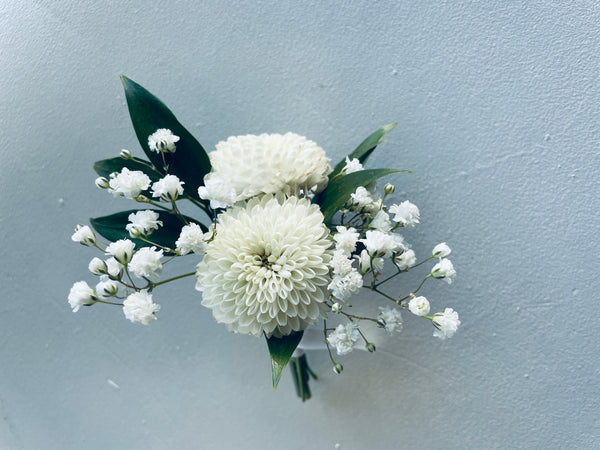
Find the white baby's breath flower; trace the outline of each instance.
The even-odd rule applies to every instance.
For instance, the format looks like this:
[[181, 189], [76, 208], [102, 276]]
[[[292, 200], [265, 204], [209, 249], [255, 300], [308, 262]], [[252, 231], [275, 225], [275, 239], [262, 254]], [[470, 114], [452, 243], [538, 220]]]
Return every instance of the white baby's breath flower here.
[[387, 257], [391, 256], [393, 252], [404, 250], [406, 250], [406, 245], [403, 239], [400, 235], [374, 230], [368, 230], [364, 239], [359, 240], [365, 245], [367, 252], [372, 256], [380, 256]]
[[110, 244], [106, 249], [106, 255], [110, 255], [114, 257], [119, 263], [125, 265], [129, 263], [132, 257], [135, 247], [135, 243], [128, 239], [122, 239], [117, 241]]
[[95, 291], [84, 281], [80, 281], [75, 283], [74, 283], [70, 290], [68, 297], [68, 301], [73, 311], [73, 312], [77, 312], [81, 306], [89, 306], [93, 304], [97, 301], [97, 295]]
[[180, 180], [177, 176], [168, 174], [170, 175], [166, 175], [152, 185], [153, 197], [159, 197], [161, 200], [169, 202], [176, 200], [184, 191], [183, 186], [184, 182], [180, 181]]
[[182, 227], [179, 238], [176, 242], [176, 247], [182, 255], [192, 252], [199, 255], [204, 255], [208, 238], [197, 223], [191, 223]]
[[96, 177], [95, 184], [96, 186], [101, 189], [108, 189], [110, 186], [108, 179], [104, 177], [98, 177], [97, 179]]
[[431, 269], [431, 275], [435, 278], [444, 279], [450, 285], [456, 276], [456, 272], [451, 261], [444, 258]]
[[123, 303], [123, 311], [126, 318], [132, 322], [139, 322], [145, 325], [150, 325], [156, 318], [155, 313], [160, 310], [160, 305], [153, 303], [152, 299], [152, 295], [145, 290], [142, 291], [131, 293]]
[[119, 279], [121, 278], [124, 266], [120, 263], [113, 257], [109, 258], [105, 261], [107, 267], [107, 271], [109, 276], [114, 279]]
[[363, 279], [356, 269], [352, 269], [351, 271], [341, 276], [339, 275], [334, 275], [332, 280], [328, 287], [334, 297], [341, 300], [348, 298], [355, 292], [363, 286]]
[[98, 257], [94, 257], [90, 262], [88, 266], [89, 271], [93, 274], [99, 276], [103, 275], [108, 274], [108, 268], [105, 262], [99, 258]]
[[395, 215], [393, 221], [399, 223], [405, 227], [413, 227], [419, 223], [419, 219], [420, 215], [418, 207], [409, 201], [405, 201], [400, 204], [394, 204], [389, 208], [389, 212]]
[[351, 160], [347, 156], [345, 159], [345, 165], [341, 172], [341, 173], [346, 174], [354, 173], [355, 172], [362, 171], [363, 167], [359, 160], [355, 158]]
[[148, 145], [151, 151], [154, 151], [158, 153], [163, 152], [167, 152], [174, 153], [176, 150], [176, 144], [180, 139], [180, 137], [175, 135], [168, 129], [159, 129], [148, 137]]
[[305, 194], [323, 189], [332, 170], [323, 149], [314, 142], [294, 133], [285, 134], [267, 134], [230, 137], [216, 145], [216, 150], [209, 154], [213, 172], [227, 180], [234, 188], [239, 196], [238, 200], [243, 200], [262, 193], [278, 193], [293, 194], [302, 189]]
[[442, 313], [438, 313], [434, 314], [432, 321], [433, 325], [437, 328], [434, 331], [433, 336], [443, 339], [449, 338], [453, 336], [461, 323], [459, 319], [458, 313], [451, 308], [445, 308], [445, 311]]
[[359, 234], [356, 229], [351, 227], [347, 228], [343, 226], [336, 226], [337, 233], [333, 234], [333, 238], [336, 243], [336, 248], [344, 251], [348, 255], [356, 250], [356, 244], [359, 238]]
[[334, 331], [330, 332], [327, 338], [327, 342], [331, 345], [335, 347], [338, 355], [344, 355], [349, 353], [352, 351], [355, 344], [359, 338], [358, 325], [352, 322], [345, 324], [339, 324]]
[[387, 332], [391, 334], [395, 331], [397, 332], [401, 332], [403, 327], [402, 316], [400, 312], [396, 309], [387, 306], [383, 307], [379, 307], [380, 312], [377, 318], [384, 327]]
[[143, 247], [135, 252], [128, 266], [131, 271], [138, 277], [141, 278], [145, 277], [152, 278], [159, 276], [162, 271], [162, 264], [160, 260], [163, 256], [163, 250], [157, 250], [156, 247]]
[[348, 258], [347, 254], [341, 249], [336, 249], [333, 253], [332, 259], [330, 263], [330, 267], [332, 268], [334, 274], [342, 276], [346, 274], [352, 270], [352, 260]]
[[351, 194], [351, 198], [352, 204], [360, 208], [365, 208], [370, 206], [373, 204], [374, 200], [368, 190], [364, 186], [359, 186], [354, 193]]
[[151, 181], [149, 177], [141, 171], [130, 171], [128, 168], [124, 167], [120, 173], [112, 173], [109, 183], [110, 187], [114, 195], [122, 195], [128, 198], [136, 198], [142, 191], [147, 189], [150, 185]]
[[371, 257], [366, 249], [363, 249], [360, 254], [360, 256], [354, 256], [358, 260], [359, 266], [359, 271], [363, 276], [367, 273], [372, 269], [376, 272], [382, 271], [384, 266], [384, 259], [380, 257], [376, 257], [372, 258]]
[[212, 309], [216, 321], [227, 324], [231, 331], [259, 335], [287, 335], [294, 331], [302, 330], [325, 315], [327, 309], [324, 303], [328, 296], [330, 249], [331, 243], [328, 239], [328, 229], [323, 223], [323, 216], [318, 207], [307, 199], [275, 197], [267, 195], [261, 198], [255, 197], [243, 205], [234, 206], [219, 216], [213, 240], [208, 243], [205, 257], [197, 266], [197, 289], [203, 292], [202, 305]]
[[389, 232], [392, 227], [390, 219], [388, 214], [382, 210], [379, 210], [375, 216], [369, 224], [369, 228], [380, 231], [385, 232]]
[[236, 191], [229, 181], [220, 175], [213, 173], [209, 173], [204, 178], [204, 186], [200, 186], [198, 189], [199, 198], [206, 200], [210, 200], [210, 207], [213, 209], [222, 208], [226, 208], [234, 204], [238, 199]]
[[408, 305], [410, 312], [418, 316], [424, 316], [428, 314], [430, 310], [430, 305], [428, 300], [424, 296], [415, 297], [411, 298]]
[[75, 242], [81, 243], [82, 245], [89, 246], [93, 246], [96, 242], [96, 237], [94, 233], [89, 226], [78, 224], [75, 229], [75, 231], [71, 238]]
[[151, 210], [142, 210], [134, 213], [131, 213], [128, 217], [129, 222], [126, 226], [126, 230], [130, 232], [130, 233], [134, 230], [136, 230], [143, 234], [148, 235], [152, 233], [152, 231], [156, 230], [163, 225], [163, 222], [158, 220], [160, 215], [156, 212]]
[[395, 263], [400, 270], [405, 270], [415, 265], [416, 261], [416, 257], [415, 253], [411, 248], [398, 255], [394, 259]]
[[444, 258], [450, 255], [451, 251], [450, 247], [444, 242], [439, 244], [434, 247], [432, 252], [432, 256], [438, 258]]
[[120, 286], [121, 288], [122, 284], [114, 280], [109, 279], [108, 276], [105, 275], [101, 277], [101, 281], [96, 285], [95, 290], [97, 294], [98, 294], [100, 298], [108, 298], [116, 296]]

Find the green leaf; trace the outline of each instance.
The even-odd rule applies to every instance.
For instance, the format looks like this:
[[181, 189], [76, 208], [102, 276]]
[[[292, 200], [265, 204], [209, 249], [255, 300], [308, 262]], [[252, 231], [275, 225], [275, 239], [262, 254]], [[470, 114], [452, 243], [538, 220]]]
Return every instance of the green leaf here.
[[[132, 239], [126, 229], [126, 225], [129, 223], [128, 216], [141, 210], [129, 210], [116, 213], [111, 215], [90, 219], [90, 223], [99, 234], [110, 241], [116, 241], [120, 239], [130, 239], [135, 243], [137, 248], [152, 245], [139, 239]], [[177, 216], [163, 211], [153, 210], [159, 214], [159, 220], [163, 222], [163, 225], [153, 232], [147, 239], [164, 247], [175, 249], [175, 243], [179, 237], [183, 223]], [[204, 232], [207, 232], [207, 227], [188, 217], [185, 218], [189, 222], [198, 223]]]
[[277, 385], [286, 366], [294, 351], [302, 339], [303, 331], [298, 331], [286, 336], [279, 338], [273, 336], [267, 339], [267, 343], [271, 358], [272, 372], [272, 377], [273, 389], [276, 389]]
[[124, 159], [120, 157], [102, 160], [101, 160], [94, 163], [94, 169], [98, 175], [109, 179], [111, 173], [116, 172], [120, 172], [125, 167], [131, 170], [141, 171], [148, 175], [152, 181], [158, 181], [161, 177], [160, 172], [154, 170], [147, 165], [148, 163], [144, 164], [142, 160], [137, 158], [131, 159]]
[[[348, 157], [351, 160], [356, 158], [364, 165], [368, 158], [379, 144], [381, 143], [386, 134], [394, 128], [398, 123], [391, 123], [380, 128], [367, 137]], [[345, 166], [346, 163], [344, 159], [337, 164], [330, 176], [331, 179], [340, 173]]]
[[185, 182], [184, 187], [185, 192], [198, 200], [197, 188], [203, 184], [203, 178], [211, 169], [210, 161], [206, 152], [199, 142], [180, 124], [174, 115], [163, 102], [137, 83], [121, 74], [121, 80], [124, 88], [131, 119], [138, 139], [143, 150], [155, 167], [162, 173], [164, 165], [161, 154], [151, 151], [148, 146], [148, 137], [158, 129], [163, 128], [169, 129], [181, 139], [176, 144], [176, 153], [165, 154], [165, 158], [170, 167], [170, 173], [174, 174]]
[[348, 200], [353, 192], [354, 193], [359, 186], [365, 186], [384, 176], [396, 173], [411, 173], [407, 170], [385, 169], [369, 169], [353, 173], [336, 177], [330, 181], [326, 189], [314, 198], [313, 202], [319, 204], [324, 217], [324, 222], [329, 223], [335, 214]]

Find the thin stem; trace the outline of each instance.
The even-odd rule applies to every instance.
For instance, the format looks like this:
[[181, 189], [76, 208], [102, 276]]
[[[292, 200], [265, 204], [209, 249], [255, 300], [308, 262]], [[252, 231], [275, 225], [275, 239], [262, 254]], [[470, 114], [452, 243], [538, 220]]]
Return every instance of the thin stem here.
[[128, 270], [128, 268], [126, 264], [124, 268], [124, 269], [127, 276], [133, 288], [137, 290], [138, 289], [135, 285], [131, 276]]
[[424, 285], [425, 281], [429, 278], [431, 278], [431, 274], [429, 274], [429, 275], [425, 277], [416, 290], [412, 292], [406, 296], [398, 300], [397, 303], [399, 304], [403, 301], [409, 298], [414, 297], [414, 293], [415, 295], [421, 288]]
[[173, 281], [183, 278], [195, 275], [196, 274], [195, 270], [194, 272], [191, 272], [177, 276], [158, 282], [152, 283], [153, 288], [160, 285]]
[[173, 200], [171, 201], [172, 205], [172, 212], [177, 215], [179, 219], [183, 221], [185, 225], [189, 225], [189, 223], [185, 218], [180, 212], [176, 204], [175, 200]]
[[106, 304], [119, 306], [123, 306], [123, 304], [121, 303], [111, 302], [98, 299], [95, 301], [98, 302]]
[[365, 320], [372, 321], [376, 323], [378, 323], [377, 319], [367, 317], [363, 317], [350, 314], [346, 313], [343, 311], [339, 311], [339, 312], [347, 317], [351, 320], [353, 319], [360, 320]]
[[326, 320], [323, 321], [324, 325], [323, 332], [324, 338], [330, 359], [333, 365], [337, 364], [333, 358], [327, 337], [327, 331]]

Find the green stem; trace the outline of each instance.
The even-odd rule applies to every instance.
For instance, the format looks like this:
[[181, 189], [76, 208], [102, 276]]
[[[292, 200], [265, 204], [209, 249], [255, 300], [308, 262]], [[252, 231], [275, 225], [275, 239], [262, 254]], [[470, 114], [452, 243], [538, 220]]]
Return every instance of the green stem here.
[[152, 286], [153, 288], [160, 285], [173, 281], [183, 278], [195, 275], [196, 274], [195, 270], [194, 272], [191, 272], [177, 276], [158, 282], [153, 283]]

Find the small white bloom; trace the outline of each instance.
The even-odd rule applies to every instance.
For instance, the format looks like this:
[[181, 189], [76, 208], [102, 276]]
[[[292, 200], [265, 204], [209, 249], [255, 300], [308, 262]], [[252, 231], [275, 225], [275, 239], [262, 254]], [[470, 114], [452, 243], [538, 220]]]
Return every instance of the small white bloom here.
[[341, 300], [343, 300], [349, 297], [360, 288], [363, 286], [363, 279], [356, 269], [352, 269], [351, 271], [342, 276], [338, 275], [334, 275], [331, 282], [328, 286], [328, 289], [332, 292], [333, 296]]
[[330, 263], [333, 273], [337, 275], [344, 276], [352, 270], [352, 260], [348, 258], [348, 257], [344, 251], [340, 249], [333, 251], [333, 257]]
[[110, 187], [108, 179], [104, 177], [97, 177], [95, 181], [96, 186], [101, 189], [106, 189]]
[[126, 318], [132, 322], [139, 322], [145, 325], [150, 325], [156, 318], [155, 313], [160, 310], [160, 305], [153, 303], [152, 298], [152, 294], [150, 294], [145, 290], [142, 291], [131, 293], [123, 303], [123, 311]]
[[360, 240], [365, 246], [368, 252], [371, 256], [379, 256], [390, 257], [394, 251], [406, 250], [406, 245], [401, 236], [376, 230], [367, 230], [365, 238]]
[[395, 215], [393, 219], [395, 222], [399, 223], [403, 226], [408, 227], [413, 227], [419, 223], [419, 219], [420, 215], [419, 210], [417, 206], [408, 201], [405, 201], [400, 204], [395, 204], [389, 207], [389, 212]]
[[410, 267], [414, 266], [416, 262], [416, 256], [413, 250], [405, 250], [401, 255], [396, 256], [394, 260], [397, 266], [401, 270], [405, 270]]
[[132, 157], [131, 152], [127, 149], [122, 149], [120, 153], [120, 157], [124, 159], [131, 159]]
[[154, 151], [158, 153], [163, 152], [168, 152], [173, 153], [176, 151], [176, 147], [175, 143], [179, 141], [180, 137], [175, 135], [168, 129], [159, 129], [148, 137], [148, 145], [151, 151]]
[[374, 272], [382, 272], [384, 265], [384, 259], [380, 257], [371, 258], [367, 250], [362, 249], [360, 256], [354, 256], [358, 260], [359, 266], [359, 270], [362, 275], [364, 275], [371, 270], [371, 265]]
[[432, 256], [435, 257], [440, 258], [444, 258], [448, 256], [451, 252], [451, 250], [449, 246], [444, 242], [435, 246], [432, 252]]
[[131, 271], [138, 277], [141, 278], [145, 277], [150, 278], [156, 277], [160, 275], [162, 271], [162, 264], [160, 260], [163, 256], [163, 250], [157, 250], [156, 247], [141, 247], [133, 256], [128, 266]]
[[337, 313], [342, 310], [342, 305], [338, 302], [337, 302], [332, 305], [332, 312]]
[[446, 308], [443, 313], [438, 313], [434, 314], [432, 322], [436, 328], [434, 331], [433, 336], [443, 339], [449, 338], [453, 336], [461, 323], [459, 319], [458, 313], [451, 308]]
[[97, 293], [101, 298], [105, 298], [114, 297], [118, 292], [121, 283], [114, 280], [110, 280], [106, 275], [103, 276], [101, 281], [97, 284], [95, 289]]
[[428, 300], [424, 296], [415, 297], [411, 298], [408, 305], [410, 312], [418, 316], [424, 316], [428, 314], [430, 310], [430, 305]]
[[113, 257], [109, 258], [105, 261], [107, 268], [108, 275], [113, 278], [120, 279], [122, 275], [123, 268], [124, 266], [120, 263]]
[[96, 242], [96, 237], [93, 231], [88, 226], [80, 225], [80, 224], [76, 226], [75, 231], [71, 238], [75, 242], [81, 243], [83, 245], [89, 246], [93, 246]]
[[119, 263], [124, 265], [128, 264], [131, 260], [134, 251], [135, 245], [131, 240], [127, 239], [122, 239], [117, 241], [110, 244], [106, 249], [106, 254], [113, 256]]
[[336, 226], [337, 233], [333, 237], [336, 243], [336, 248], [342, 250], [347, 254], [353, 253], [356, 249], [356, 244], [359, 238], [359, 234], [356, 229], [351, 227], [347, 228], [343, 226]]
[[152, 231], [156, 230], [163, 225], [162, 221], [159, 221], [159, 215], [157, 212], [150, 210], [142, 210], [134, 213], [131, 213], [128, 217], [129, 222], [126, 226], [126, 231], [127, 229], [131, 234], [132, 230], [137, 230], [143, 234], [148, 235], [152, 233]]
[[98, 276], [108, 274], [108, 268], [105, 262], [99, 258], [98, 257], [94, 257], [90, 262], [88, 266], [89, 271], [93, 274]]
[[179, 196], [183, 194], [183, 186], [184, 182], [180, 181], [178, 177], [174, 175], [166, 175], [158, 181], [152, 184], [153, 197], [160, 197], [161, 200], [169, 202], [176, 200]]
[[341, 173], [346, 174], [354, 173], [355, 172], [362, 171], [363, 167], [359, 160], [355, 158], [351, 160], [347, 156], [345, 159], [346, 164], [342, 170]]
[[380, 312], [377, 318], [383, 324], [386, 331], [391, 334], [395, 331], [401, 332], [403, 327], [402, 316], [400, 312], [396, 309], [386, 306], [384, 307], [379, 307]]
[[359, 186], [354, 193], [351, 194], [352, 203], [359, 208], [365, 208], [371, 205], [374, 201], [369, 192], [365, 187]]
[[395, 186], [390, 183], [387, 183], [384, 187], [384, 193], [388, 195], [392, 194], [395, 190]]
[[358, 325], [352, 322], [345, 324], [339, 324], [333, 332], [328, 335], [327, 340], [329, 344], [335, 347], [338, 355], [344, 355], [349, 353], [352, 351], [355, 344], [359, 338]]
[[210, 206], [212, 209], [225, 208], [234, 204], [237, 200], [236, 192], [233, 186], [224, 178], [214, 173], [210, 173], [205, 176], [204, 181], [205, 185], [198, 188], [198, 193], [200, 198], [206, 200], [210, 200]]
[[441, 259], [439, 263], [434, 266], [431, 271], [431, 275], [435, 278], [444, 279], [450, 285], [456, 276], [456, 272], [453, 265], [449, 259]]
[[388, 214], [382, 210], [379, 210], [375, 216], [369, 224], [369, 228], [380, 231], [385, 232], [389, 232], [392, 227], [390, 219]]
[[190, 252], [200, 255], [204, 254], [206, 249], [207, 243], [205, 239], [206, 237], [200, 226], [195, 223], [191, 223], [182, 227], [179, 238], [176, 242], [176, 247], [182, 256]]
[[124, 167], [120, 173], [113, 173], [109, 182], [110, 187], [114, 195], [122, 195], [128, 198], [136, 198], [142, 191], [147, 189], [150, 185], [151, 181], [149, 177], [141, 171], [130, 171], [128, 168]]
[[95, 291], [84, 281], [80, 281], [73, 284], [68, 296], [68, 301], [73, 311], [73, 312], [77, 312], [81, 306], [89, 306], [93, 304], [97, 301], [97, 295]]

